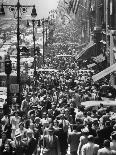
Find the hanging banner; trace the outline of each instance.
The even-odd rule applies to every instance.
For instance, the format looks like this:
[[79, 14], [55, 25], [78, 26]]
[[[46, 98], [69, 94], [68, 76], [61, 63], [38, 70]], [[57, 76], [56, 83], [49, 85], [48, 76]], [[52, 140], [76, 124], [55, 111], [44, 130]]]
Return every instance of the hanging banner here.
[[97, 74], [92, 76], [92, 78], [94, 82], [99, 80], [100, 79], [113, 72], [116, 71], [116, 63], [114, 64], [113, 65], [109, 67]]

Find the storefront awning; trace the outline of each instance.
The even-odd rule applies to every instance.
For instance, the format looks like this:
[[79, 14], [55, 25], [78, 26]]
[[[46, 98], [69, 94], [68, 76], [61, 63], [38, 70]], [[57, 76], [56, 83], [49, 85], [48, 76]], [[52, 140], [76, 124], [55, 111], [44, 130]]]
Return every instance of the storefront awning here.
[[[93, 42], [91, 42], [77, 55], [77, 59], [79, 59], [79, 58], [83, 59], [84, 58], [84, 59], [86, 58], [87, 59], [88, 56], [90, 57], [92, 56], [92, 57], [97, 55], [94, 55], [95, 52], [94, 51], [95, 50], [94, 48], [95, 48], [96, 43]], [[93, 48], [92, 52], [89, 51]], [[89, 55], [88, 55], [88, 52], [89, 52]], [[90, 53], [91, 53], [91, 54]], [[84, 57], [85, 57], [85, 58]]]

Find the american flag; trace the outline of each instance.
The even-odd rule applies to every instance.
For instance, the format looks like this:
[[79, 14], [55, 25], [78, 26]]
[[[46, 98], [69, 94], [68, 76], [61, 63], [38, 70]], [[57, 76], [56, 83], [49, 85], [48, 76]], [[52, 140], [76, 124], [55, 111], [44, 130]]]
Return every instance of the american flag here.
[[77, 13], [79, 4], [80, 2], [80, 0], [72, 0], [72, 11], [75, 15]]
[[78, 10], [78, 5], [79, 7], [80, 0], [64, 0], [65, 8], [66, 8], [68, 13], [70, 14], [71, 9], [73, 13], [76, 14]]

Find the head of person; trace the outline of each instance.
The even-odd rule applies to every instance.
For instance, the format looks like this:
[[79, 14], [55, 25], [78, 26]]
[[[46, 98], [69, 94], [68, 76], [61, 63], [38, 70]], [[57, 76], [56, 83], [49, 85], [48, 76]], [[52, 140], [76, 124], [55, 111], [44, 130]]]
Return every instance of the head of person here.
[[110, 121], [106, 121], [105, 124], [106, 127], [109, 127], [110, 125]]
[[33, 121], [35, 119], [35, 115], [32, 113], [31, 115], [30, 113], [30, 117]]
[[16, 110], [14, 113], [15, 118], [16, 117], [18, 117], [18, 112]]
[[110, 142], [107, 138], [107, 140], [104, 140], [104, 147], [109, 148], [110, 148]]
[[40, 118], [38, 117], [35, 118], [35, 123], [38, 124], [40, 123]]
[[73, 130], [77, 131], [77, 125], [73, 125]]
[[56, 107], [56, 105], [54, 104], [52, 104], [52, 110], [54, 111]]
[[49, 127], [48, 132], [48, 133], [51, 137], [54, 133], [54, 128], [53, 127]]
[[33, 130], [29, 129], [27, 131], [27, 137], [31, 139], [33, 136]]
[[111, 135], [111, 137], [112, 141], [116, 141], [116, 131], [114, 131]]
[[8, 143], [6, 143], [4, 147], [5, 147], [6, 152], [9, 152], [11, 148], [10, 144]]
[[42, 118], [46, 118], [47, 117], [47, 113], [45, 111], [42, 115]]
[[54, 122], [54, 126], [58, 126], [58, 120], [55, 119]]
[[48, 109], [48, 116], [52, 116], [53, 114], [53, 113], [52, 109]]
[[34, 124], [32, 123], [30, 123], [29, 127], [32, 131], [34, 128]]
[[15, 137], [16, 141], [21, 141], [22, 136], [21, 133], [15, 133]]
[[24, 123], [22, 121], [19, 125], [19, 127], [22, 131], [24, 127]]
[[94, 142], [94, 138], [93, 135], [89, 135], [88, 138], [88, 142], [94, 143], [92, 142]]
[[2, 133], [1, 137], [4, 142], [7, 138], [6, 132], [2, 132]]
[[87, 136], [88, 136], [89, 132], [90, 131], [86, 128], [85, 128], [81, 130], [82, 134], [82, 135]]

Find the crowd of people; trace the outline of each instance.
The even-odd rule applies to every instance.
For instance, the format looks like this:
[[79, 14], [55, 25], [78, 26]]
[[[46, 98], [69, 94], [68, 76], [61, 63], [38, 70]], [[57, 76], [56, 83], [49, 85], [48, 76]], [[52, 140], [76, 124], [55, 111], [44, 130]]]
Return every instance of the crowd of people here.
[[39, 72], [35, 78], [27, 85], [23, 89], [23, 98], [20, 106], [18, 103], [13, 103], [9, 110], [10, 111], [6, 110], [7, 105], [3, 107], [3, 115], [0, 122], [0, 155], [41, 155], [39, 154], [48, 155], [66, 155], [70, 149], [70, 155], [111, 155], [116, 154], [116, 119], [115, 114], [110, 107], [105, 107], [101, 104], [98, 110], [92, 109], [87, 109], [81, 105], [81, 102], [93, 100], [102, 100], [99, 92], [100, 90], [101, 83], [94, 83], [92, 80], [93, 70], [88, 70], [88, 68], [79, 68], [74, 61], [69, 61], [69, 59], [63, 58], [63, 60], [58, 60], [56, 66], [59, 62], [58, 70], [54, 72]]

